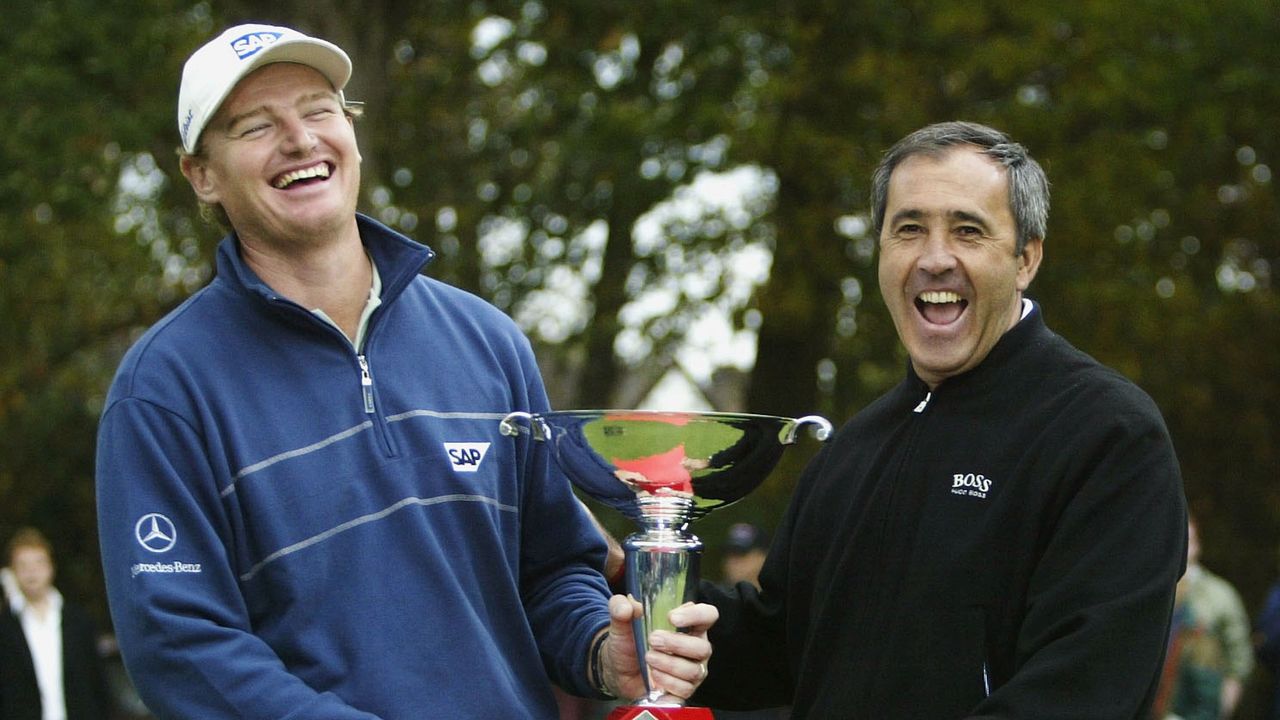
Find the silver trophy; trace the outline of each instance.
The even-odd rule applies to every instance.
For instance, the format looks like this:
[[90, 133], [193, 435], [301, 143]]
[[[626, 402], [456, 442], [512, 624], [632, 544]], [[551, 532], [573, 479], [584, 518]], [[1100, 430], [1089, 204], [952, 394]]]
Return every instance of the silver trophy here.
[[618, 410], [577, 410], [534, 414], [513, 411], [501, 421], [500, 431], [511, 437], [529, 431], [535, 440], [547, 443], [557, 464], [577, 487], [597, 501], [614, 508], [639, 524], [641, 530], [624, 539], [627, 591], [642, 604], [644, 613], [633, 628], [647, 695], [635, 701], [636, 706], [671, 707], [650, 681], [645, 661], [650, 633], [656, 629], [678, 630], [666, 620], [670, 610], [696, 597], [702, 542], [687, 530], [690, 522], [742, 498], [758, 487], [773, 469], [786, 446], [794, 443], [801, 426], [813, 425], [812, 435], [821, 442], [829, 438], [833, 426], [821, 416], [807, 416], [796, 419], [755, 414]]

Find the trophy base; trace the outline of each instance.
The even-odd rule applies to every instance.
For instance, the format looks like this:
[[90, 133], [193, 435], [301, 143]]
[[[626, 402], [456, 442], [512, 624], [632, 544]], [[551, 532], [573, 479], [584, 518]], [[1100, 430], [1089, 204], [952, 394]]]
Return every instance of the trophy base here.
[[692, 707], [626, 706], [613, 709], [607, 716], [607, 720], [715, 720], [710, 708]]

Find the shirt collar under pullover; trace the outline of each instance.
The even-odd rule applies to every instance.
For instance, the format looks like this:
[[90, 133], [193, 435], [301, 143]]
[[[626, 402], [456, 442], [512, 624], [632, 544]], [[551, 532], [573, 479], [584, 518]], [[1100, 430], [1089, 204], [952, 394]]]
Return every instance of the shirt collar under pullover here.
[[[436, 255], [431, 249], [418, 243], [363, 214], [356, 215], [360, 237], [382, 280], [382, 305], [391, 303]], [[240, 255], [238, 236], [233, 232], [221, 240], [217, 252], [216, 262], [218, 278], [239, 289], [254, 293], [271, 302], [287, 301], [257, 276]]]
[[945, 379], [932, 390], [916, 373], [910, 361], [907, 362], [907, 373], [902, 386], [917, 400], [935, 398], [940, 396], [959, 397], [985, 393], [991, 382], [998, 382], [1007, 370], [1007, 363], [1028, 347], [1043, 341], [1045, 335], [1051, 332], [1044, 323], [1039, 303], [1024, 298], [1024, 310], [1019, 321], [1001, 336], [985, 358], [975, 367], [963, 373]]

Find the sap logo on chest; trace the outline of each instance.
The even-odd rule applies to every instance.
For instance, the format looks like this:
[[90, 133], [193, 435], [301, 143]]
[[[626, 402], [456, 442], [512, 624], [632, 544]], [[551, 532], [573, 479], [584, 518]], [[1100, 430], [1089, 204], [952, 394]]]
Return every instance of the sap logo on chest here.
[[985, 499], [992, 486], [992, 479], [981, 474], [969, 473], [957, 473], [952, 475], [951, 493], [957, 495], [977, 497]]
[[443, 445], [455, 472], [463, 472], [472, 473], [477, 472], [487, 453], [490, 446], [490, 442], [445, 442]]
[[274, 43], [281, 37], [283, 33], [264, 31], [247, 34], [231, 41], [231, 47], [242, 61]]

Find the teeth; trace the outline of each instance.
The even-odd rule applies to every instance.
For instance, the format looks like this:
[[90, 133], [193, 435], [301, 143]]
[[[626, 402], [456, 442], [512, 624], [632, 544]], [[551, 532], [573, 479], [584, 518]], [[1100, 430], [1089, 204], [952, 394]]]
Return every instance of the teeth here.
[[926, 303], [937, 304], [953, 303], [961, 301], [961, 297], [956, 293], [948, 291], [927, 291], [920, 294], [920, 300]]
[[295, 182], [300, 180], [318, 177], [326, 178], [329, 177], [329, 169], [327, 163], [320, 163], [312, 167], [289, 172], [281, 176], [275, 181], [274, 186], [278, 189], [282, 189]]

